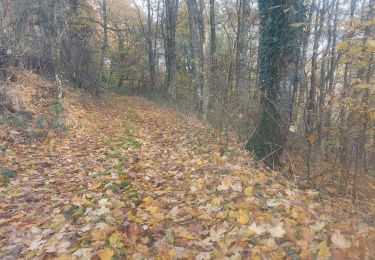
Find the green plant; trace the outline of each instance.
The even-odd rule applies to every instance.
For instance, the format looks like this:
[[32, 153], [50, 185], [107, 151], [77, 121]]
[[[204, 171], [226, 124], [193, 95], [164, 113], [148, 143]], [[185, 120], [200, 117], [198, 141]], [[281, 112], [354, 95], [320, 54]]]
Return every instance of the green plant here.
[[36, 127], [40, 129], [42, 129], [46, 128], [47, 121], [46, 119], [46, 115], [44, 114], [40, 114], [37, 119], [36, 122]]
[[1, 116], [0, 119], [0, 123], [6, 123], [14, 127], [19, 128], [25, 129], [27, 126], [27, 121], [25, 117], [21, 115], [14, 115], [12, 116], [8, 116], [10, 117], [5, 116]]
[[61, 116], [62, 112], [62, 106], [61, 101], [60, 103], [57, 99], [56, 101], [50, 108], [53, 112], [56, 118], [59, 118]]
[[5, 187], [8, 186], [9, 183], [11, 178], [15, 178], [16, 176], [16, 174], [14, 170], [7, 168], [3, 168], [0, 172], [0, 181], [1, 185]]
[[70, 208], [63, 213], [66, 217], [69, 217], [76, 218], [76, 219], [83, 215], [84, 211], [82, 210], [84, 209], [76, 205], [71, 205]]

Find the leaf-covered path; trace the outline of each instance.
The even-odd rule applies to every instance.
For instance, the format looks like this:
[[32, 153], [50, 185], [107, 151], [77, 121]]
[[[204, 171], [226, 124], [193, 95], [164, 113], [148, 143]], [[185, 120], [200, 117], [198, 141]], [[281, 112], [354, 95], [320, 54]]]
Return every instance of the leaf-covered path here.
[[156, 256], [160, 259], [250, 259], [308, 258], [313, 256], [343, 258], [367, 258], [371, 247], [373, 228], [361, 221], [372, 216], [355, 214], [333, 207], [329, 199], [312, 190], [302, 191], [296, 189], [293, 183], [286, 180], [282, 175], [255, 165], [254, 161], [240, 149], [239, 144], [192, 119], [137, 98], [128, 98], [110, 95], [105, 102], [82, 103], [77, 110], [84, 114], [85, 121], [62, 136], [49, 136], [44, 143], [24, 144], [7, 144], [7, 148], [0, 159], [1, 164], [16, 171], [17, 175], [0, 194], [0, 259], [32, 258], [87, 259], [148, 259]]

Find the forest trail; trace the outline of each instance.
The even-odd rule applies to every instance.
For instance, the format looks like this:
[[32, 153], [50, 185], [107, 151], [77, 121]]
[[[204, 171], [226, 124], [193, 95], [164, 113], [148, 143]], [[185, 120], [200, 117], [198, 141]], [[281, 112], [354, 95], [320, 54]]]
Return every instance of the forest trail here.
[[42, 143], [9, 145], [0, 162], [12, 169], [16, 168], [17, 176], [0, 194], [0, 259], [26, 258], [45, 259], [104, 259], [144, 259], [154, 257], [165, 259], [257, 259], [308, 258], [312, 256], [342, 258], [367, 258], [374, 239], [373, 228], [362, 221], [366, 216], [345, 211], [346, 205], [334, 203], [314, 190], [301, 191], [281, 175], [257, 165], [233, 138], [226, 139], [218, 133], [195, 120], [135, 97], [125, 97], [109, 94], [105, 101], [81, 102], [77, 111], [85, 114], [83, 124], [71, 129], [63, 136], [51, 135]]

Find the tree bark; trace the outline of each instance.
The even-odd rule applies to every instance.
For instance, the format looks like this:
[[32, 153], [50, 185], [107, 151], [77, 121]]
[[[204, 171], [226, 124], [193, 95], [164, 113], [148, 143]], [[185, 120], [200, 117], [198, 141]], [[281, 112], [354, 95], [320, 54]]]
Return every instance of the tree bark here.
[[148, 60], [149, 64], [150, 84], [150, 94], [154, 91], [155, 85], [155, 59], [153, 42], [152, 37], [153, 37], [152, 20], [153, 14], [152, 16], [151, 4], [151, 0], [147, 0], [147, 40]]
[[177, 61], [176, 63], [176, 36], [175, 38], [176, 30], [176, 24], [177, 18], [178, 6], [179, 0], [165, 0], [166, 25], [166, 42], [167, 46], [166, 47], [167, 51], [166, 52], [167, 80], [166, 79], [168, 93], [170, 98], [174, 100], [177, 98], [176, 87]]
[[204, 85], [203, 70], [204, 72], [203, 63], [203, 44], [202, 42], [199, 24], [199, 14], [198, 6], [196, 0], [186, 0], [188, 8], [189, 20], [190, 39], [190, 44], [192, 60], [192, 66], [193, 82], [195, 93], [195, 98], [196, 102], [195, 107], [198, 112], [198, 117], [200, 118], [202, 117], [203, 103], [203, 89]]
[[107, 0], [103, 0], [101, 7], [102, 11], [101, 16], [102, 14], [103, 29], [102, 46], [101, 50], [100, 69], [100, 73], [95, 91], [97, 95], [99, 94], [99, 90], [101, 83], [104, 71], [105, 60], [107, 56], [108, 50], [108, 15], [107, 4]]
[[244, 101], [245, 96], [249, 96], [248, 87], [248, 73], [247, 58], [247, 54], [249, 47], [249, 27], [250, 29], [249, 18], [251, 9], [250, 8], [250, 0], [240, 0], [240, 6], [238, 22], [237, 46], [236, 53], [236, 90], [239, 96]]
[[259, 74], [259, 82], [261, 93], [261, 103], [259, 119], [257, 128], [246, 145], [246, 149], [254, 152], [259, 159], [263, 160], [269, 165], [279, 165], [281, 155], [287, 141], [292, 107], [292, 93], [298, 77], [298, 65], [300, 54], [302, 39], [301, 35], [303, 30], [300, 26], [293, 26], [294, 24], [303, 23], [305, 19], [305, 7], [302, 1], [295, 0], [291, 1], [282, 0], [258, 0], [261, 23], [259, 49], [259, 62], [258, 66]]
[[323, 6], [321, 10], [317, 12], [315, 22], [314, 37], [313, 52], [311, 64], [311, 84], [308, 97], [307, 104], [306, 134], [307, 138], [308, 146], [307, 171], [307, 180], [309, 183], [311, 176], [311, 169], [312, 165], [314, 144], [317, 140], [316, 131], [318, 127], [317, 124], [318, 115], [317, 106], [317, 71], [318, 65], [317, 63], [319, 54], [320, 40], [325, 17], [326, 8], [325, 4], [325, 0], [323, 0]]

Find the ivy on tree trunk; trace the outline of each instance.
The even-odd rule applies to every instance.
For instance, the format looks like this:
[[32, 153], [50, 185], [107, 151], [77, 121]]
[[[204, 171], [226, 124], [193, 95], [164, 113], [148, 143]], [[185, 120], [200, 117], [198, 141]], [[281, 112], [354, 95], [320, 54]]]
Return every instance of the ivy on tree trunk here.
[[298, 0], [258, 0], [259, 13], [261, 21], [259, 47], [258, 66], [259, 77], [258, 82], [261, 93], [261, 101], [259, 118], [257, 128], [246, 145], [246, 149], [255, 153], [258, 158], [265, 161], [269, 165], [278, 165], [280, 162], [280, 157], [287, 141], [291, 114], [293, 105], [293, 89], [298, 82], [298, 64], [300, 57], [302, 42], [301, 36], [304, 28], [305, 12], [305, 8], [304, 1]]

